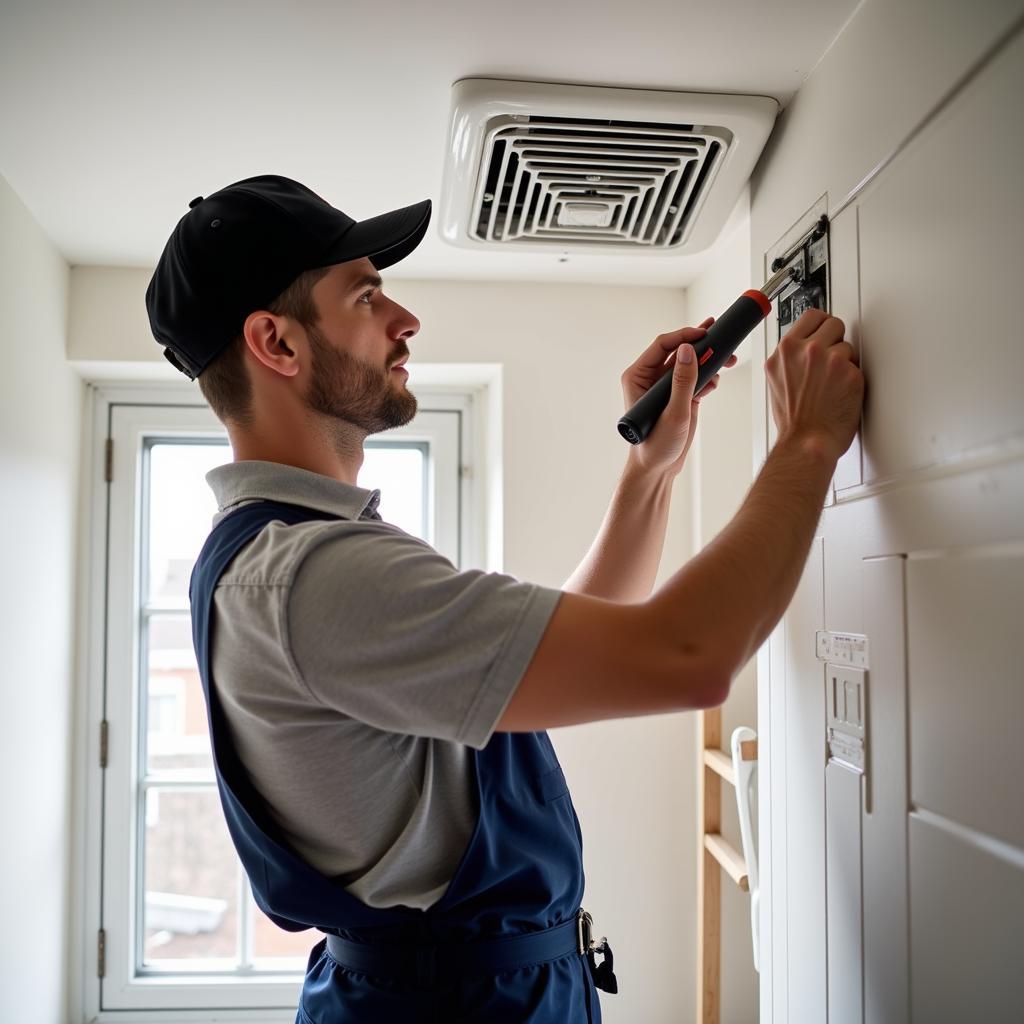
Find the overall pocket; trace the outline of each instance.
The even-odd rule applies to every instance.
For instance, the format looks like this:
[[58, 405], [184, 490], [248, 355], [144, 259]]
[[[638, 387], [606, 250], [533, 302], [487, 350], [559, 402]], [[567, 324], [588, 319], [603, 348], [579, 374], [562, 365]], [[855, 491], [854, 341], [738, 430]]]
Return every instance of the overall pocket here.
[[555, 799], [568, 793], [568, 787], [561, 767], [559, 766], [546, 772], [537, 775], [535, 779], [537, 792], [544, 803], [548, 803]]

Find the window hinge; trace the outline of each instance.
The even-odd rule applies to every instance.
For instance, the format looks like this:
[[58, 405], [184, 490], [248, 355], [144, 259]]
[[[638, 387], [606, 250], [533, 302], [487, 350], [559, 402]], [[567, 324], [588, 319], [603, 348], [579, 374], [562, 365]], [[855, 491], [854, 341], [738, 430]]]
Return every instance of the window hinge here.
[[98, 932], [97, 943], [97, 975], [100, 979], [105, 977], [105, 930], [101, 928]]
[[108, 759], [108, 748], [109, 728], [108, 721], [105, 719], [100, 722], [100, 745], [99, 758], [100, 766], [103, 770], [107, 767]]
[[107, 483], [112, 482], [113, 454], [113, 438], [107, 438], [105, 444], [105, 459], [104, 478]]

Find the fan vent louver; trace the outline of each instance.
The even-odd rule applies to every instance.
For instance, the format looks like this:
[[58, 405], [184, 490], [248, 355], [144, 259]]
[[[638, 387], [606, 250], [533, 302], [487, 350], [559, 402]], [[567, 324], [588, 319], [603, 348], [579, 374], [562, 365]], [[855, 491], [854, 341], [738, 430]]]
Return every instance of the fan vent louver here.
[[734, 205], [765, 142], [779, 106], [772, 98], [682, 93], [466, 78], [454, 84], [451, 130], [439, 222], [440, 234], [452, 244], [475, 248], [667, 254], [697, 251], [712, 244]]
[[483, 242], [512, 242], [521, 239], [558, 245], [581, 241], [619, 246], [678, 247], [685, 239], [686, 231], [731, 136], [727, 131], [696, 131], [692, 125], [648, 124], [613, 120], [497, 117], [487, 126], [483, 177], [474, 199], [474, 233]]

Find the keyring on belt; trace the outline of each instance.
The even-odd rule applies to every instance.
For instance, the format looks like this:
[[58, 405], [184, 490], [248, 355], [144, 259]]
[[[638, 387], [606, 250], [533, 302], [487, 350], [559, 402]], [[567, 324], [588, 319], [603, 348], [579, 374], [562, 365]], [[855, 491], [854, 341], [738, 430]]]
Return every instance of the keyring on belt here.
[[[610, 993], [616, 993], [618, 989], [617, 980], [613, 971], [613, 954], [606, 937], [602, 936], [600, 942], [595, 943], [593, 937], [593, 920], [591, 915], [581, 907], [577, 916], [577, 948], [579, 953], [586, 956], [594, 983], [597, 988]], [[603, 958], [601, 964], [597, 964], [595, 956], [599, 952]]]

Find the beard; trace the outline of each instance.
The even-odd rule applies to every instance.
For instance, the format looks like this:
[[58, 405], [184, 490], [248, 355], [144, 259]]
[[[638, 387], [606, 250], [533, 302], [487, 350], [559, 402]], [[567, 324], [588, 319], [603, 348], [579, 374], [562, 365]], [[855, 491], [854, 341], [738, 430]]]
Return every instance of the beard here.
[[418, 407], [417, 399], [401, 383], [397, 388], [389, 367], [380, 367], [358, 360], [345, 351], [334, 348], [313, 325], [306, 328], [312, 354], [312, 374], [308, 392], [305, 398], [307, 406], [313, 411], [357, 427], [369, 435], [406, 424], [414, 417]]

